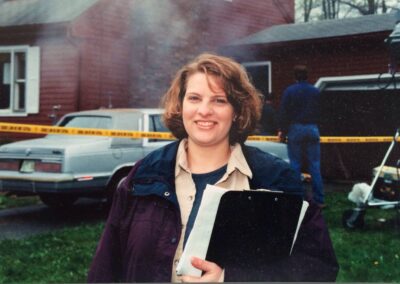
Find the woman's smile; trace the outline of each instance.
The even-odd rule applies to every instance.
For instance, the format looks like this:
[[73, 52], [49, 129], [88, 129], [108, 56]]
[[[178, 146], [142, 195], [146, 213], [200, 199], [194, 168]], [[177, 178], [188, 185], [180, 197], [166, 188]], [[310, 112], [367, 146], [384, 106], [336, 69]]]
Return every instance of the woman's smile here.
[[204, 121], [198, 120], [200, 121], [196, 121], [197, 125], [201, 128], [208, 129], [212, 128], [216, 123], [217, 122], [208, 121]]

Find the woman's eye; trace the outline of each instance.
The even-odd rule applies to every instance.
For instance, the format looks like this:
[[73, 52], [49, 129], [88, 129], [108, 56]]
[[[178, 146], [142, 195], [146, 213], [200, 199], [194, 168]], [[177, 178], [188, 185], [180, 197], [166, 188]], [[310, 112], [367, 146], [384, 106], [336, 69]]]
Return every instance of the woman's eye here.
[[228, 102], [227, 99], [223, 98], [217, 98], [215, 101], [219, 104], [226, 104]]
[[199, 97], [195, 96], [188, 96], [188, 100], [191, 101], [198, 101], [201, 99]]

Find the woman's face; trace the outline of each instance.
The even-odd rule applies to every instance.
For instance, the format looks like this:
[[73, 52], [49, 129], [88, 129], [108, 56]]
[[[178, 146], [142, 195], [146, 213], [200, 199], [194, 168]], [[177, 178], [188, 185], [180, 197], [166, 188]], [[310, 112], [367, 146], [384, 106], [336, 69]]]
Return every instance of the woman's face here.
[[233, 107], [228, 101], [226, 93], [221, 87], [215, 77], [211, 75], [206, 76], [204, 73], [199, 72], [192, 75], [188, 78], [186, 92], [183, 101], [182, 117], [185, 129], [188, 134], [188, 140], [200, 146], [216, 146], [225, 143], [229, 145], [229, 133], [234, 116], [234, 111]]

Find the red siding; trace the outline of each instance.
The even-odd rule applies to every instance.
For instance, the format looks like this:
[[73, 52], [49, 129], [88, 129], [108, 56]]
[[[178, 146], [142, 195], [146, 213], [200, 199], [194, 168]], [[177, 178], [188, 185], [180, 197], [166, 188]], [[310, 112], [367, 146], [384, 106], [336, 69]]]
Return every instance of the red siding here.
[[237, 39], [274, 25], [290, 23], [294, 21], [294, 1], [261, 1], [257, 0], [235, 1], [216, 1], [210, 0], [208, 4], [209, 6], [207, 16], [209, 20], [209, 24], [212, 41], [209, 43], [215, 45], [226, 44], [235, 39]]
[[40, 94], [40, 113], [43, 115], [50, 113], [54, 105], [61, 105], [60, 114], [76, 111], [79, 82], [79, 54], [77, 48], [70, 43], [64, 41], [57, 44], [49, 44], [42, 47], [41, 61], [42, 61], [41, 69]]
[[71, 27], [71, 37], [79, 39], [79, 47], [81, 55], [80, 100], [79, 98], [78, 109], [93, 109], [103, 107], [127, 107], [129, 100], [130, 57], [131, 49], [131, 42], [129, 34], [131, 5], [133, 1], [127, 0], [121, 0], [117, 1], [103, 0], [78, 18]]
[[384, 40], [386, 33], [382, 33], [373, 36], [353, 38], [331, 39], [318, 42], [306, 42], [300, 45], [295, 45], [287, 44], [283, 49], [282, 47], [267, 51], [271, 55], [266, 58], [272, 61], [272, 88], [276, 98], [280, 97], [284, 89], [293, 82], [292, 70], [294, 65], [299, 64], [304, 64], [308, 66], [309, 70], [309, 81], [315, 83], [320, 77], [374, 74], [387, 72], [388, 55]]

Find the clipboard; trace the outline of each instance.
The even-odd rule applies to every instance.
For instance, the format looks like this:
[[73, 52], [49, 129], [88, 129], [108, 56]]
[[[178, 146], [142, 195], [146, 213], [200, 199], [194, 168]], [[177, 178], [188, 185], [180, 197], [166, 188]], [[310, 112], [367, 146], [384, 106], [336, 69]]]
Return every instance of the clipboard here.
[[275, 262], [282, 258], [290, 256], [296, 233], [301, 209], [303, 204], [303, 200], [301, 196], [270, 191], [260, 191], [253, 190], [249, 191], [230, 191], [225, 193], [221, 198], [218, 209], [206, 256], [207, 260], [214, 262], [224, 268], [231, 267], [253, 270], [257, 270], [263, 266], [271, 262]]
[[201, 276], [201, 271], [191, 266], [190, 261], [191, 256], [196, 256], [216, 263], [224, 269], [238, 269], [251, 272], [258, 271], [271, 262], [275, 262], [282, 258], [290, 256], [300, 225], [308, 205], [301, 196], [280, 192], [261, 189], [259, 190], [231, 191], [215, 186], [207, 185], [194, 226], [186, 244], [185, 248], [177, 268], [177, 275], [184, 275]]

